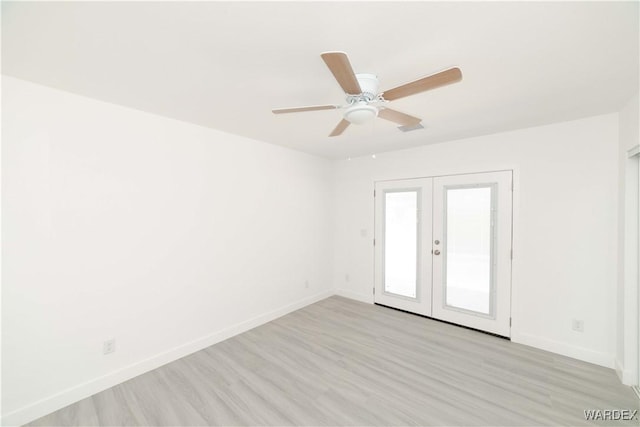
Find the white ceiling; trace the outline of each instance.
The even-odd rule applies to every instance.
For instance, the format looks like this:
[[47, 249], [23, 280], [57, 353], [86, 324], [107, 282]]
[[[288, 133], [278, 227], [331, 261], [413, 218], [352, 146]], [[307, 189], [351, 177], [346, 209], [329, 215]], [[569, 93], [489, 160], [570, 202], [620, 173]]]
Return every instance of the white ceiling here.
[[[638, 2], [559, 2], [555, 3], [483, 2], [312, 2], [178, 2], [2, 3], [2, 73], [90, 97], [332, 158], [362, 155], [618, 111], [621, 105], [638, 90]], [[341, 118], [341, 112], [333, 110], [274, 116], [270, 111], [275, 107], [342, 103], [344, 95], [319, 55], [328, 50], [347, 51], [356, 72], [377, 73], [383, 90], [453, 66], [462, 68], [463, 82], [392, 102], [390, 107], [423, 118], [426, 129], [402, 134], [393, 123], [378, 119], [372, 124], [349, 127], [342, 137], [327, 137]]]

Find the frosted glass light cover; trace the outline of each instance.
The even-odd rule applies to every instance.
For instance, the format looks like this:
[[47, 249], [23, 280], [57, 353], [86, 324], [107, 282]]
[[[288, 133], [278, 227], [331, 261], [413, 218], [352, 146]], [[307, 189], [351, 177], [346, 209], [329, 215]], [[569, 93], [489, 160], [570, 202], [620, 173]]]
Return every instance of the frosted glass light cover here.
[[348, 121], [353, 124], [363, 124], [377, 117], [378, 111], [375, 107], [368, 105], [364, 102], [361, 102], [351, 107], [349, 107], [345, 113], [344, 118]]

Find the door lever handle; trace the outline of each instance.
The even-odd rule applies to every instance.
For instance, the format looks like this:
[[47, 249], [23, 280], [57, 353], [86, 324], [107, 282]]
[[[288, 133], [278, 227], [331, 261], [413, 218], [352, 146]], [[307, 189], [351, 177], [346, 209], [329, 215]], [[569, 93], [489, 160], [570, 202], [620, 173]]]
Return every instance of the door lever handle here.
[[436, 255], [440, 255], [441, 251], [440, 253], [440, 250], [437, 250], [437, 249], [433, 251], [433, 254]]

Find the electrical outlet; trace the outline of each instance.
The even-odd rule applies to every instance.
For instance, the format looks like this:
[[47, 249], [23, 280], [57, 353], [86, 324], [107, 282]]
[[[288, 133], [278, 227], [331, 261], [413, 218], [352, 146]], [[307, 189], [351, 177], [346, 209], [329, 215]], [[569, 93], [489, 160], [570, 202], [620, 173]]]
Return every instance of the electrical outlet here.
[[103, 354], [106, 355], [115, 352], [115, 339], [110, 339], [108, 340], [103, 342]]
[[305, 282], [305, 288], [309, 288], [309, 282], [307, 279]]
[[580, 332], [584, 332], [584, 324], [583, 320], [575, 319], [573, 319], [572, 322], [572, 329], [575, 331]]

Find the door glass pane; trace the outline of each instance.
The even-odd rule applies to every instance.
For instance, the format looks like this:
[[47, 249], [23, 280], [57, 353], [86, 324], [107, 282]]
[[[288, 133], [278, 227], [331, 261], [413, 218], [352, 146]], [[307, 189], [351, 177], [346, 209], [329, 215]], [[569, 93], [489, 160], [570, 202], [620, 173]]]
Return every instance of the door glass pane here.
[[385, 192], [384, 219], [384, 290], [389, 293], [415, 298], [417, 291], [417, 265], [418, 231], [417, 213], [418, 205], [418, 191], [413, 190], [409, 191]]
[[475, 188], [450, 188], [446, 190], [445, 233], [445, 285], [446, 305], [454, 307], [491, 315], [492, 249], [491, 187]]

